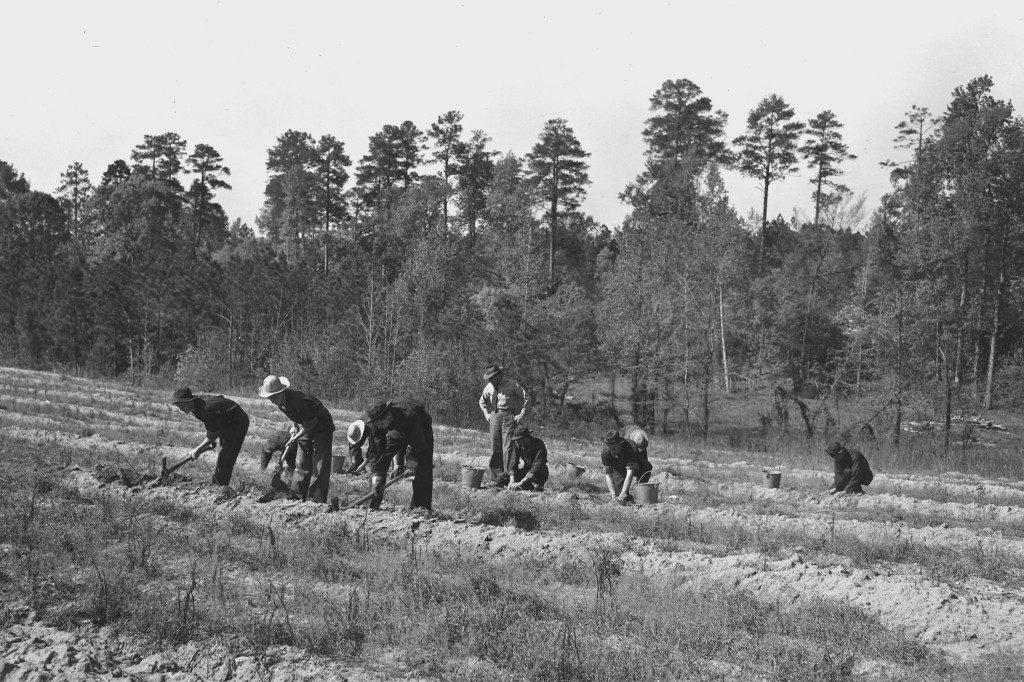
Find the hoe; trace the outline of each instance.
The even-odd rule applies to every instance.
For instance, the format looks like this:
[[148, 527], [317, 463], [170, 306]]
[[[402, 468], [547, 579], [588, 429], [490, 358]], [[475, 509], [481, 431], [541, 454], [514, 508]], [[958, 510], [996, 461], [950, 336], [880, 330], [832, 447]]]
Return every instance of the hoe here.
[[[194, 456], [190, 455], [181, 461], [169, 467], [167, 463], [168, 458], [166, 456], [162, 457], [162, 466], [160, 475], [156, 482], [156, 485], [165, 485], [171, 474], [186, 464], [195, 460]], [[199, 453], [196, 453], [196, 456], [202, 452], [208, 451], [213, 449], [217, 446], [211, 443]]]
[[[414, 472], [407, 472], [399, 476], [392, 479], [385, 484], [382, 490], [383, 491], [402, 480], [409, 479], [414, 477]], [[344, 510], [352, 509], [369, 501], [374, 497], [374, 492], [371, 492], [351, 504], [347, 505]]]

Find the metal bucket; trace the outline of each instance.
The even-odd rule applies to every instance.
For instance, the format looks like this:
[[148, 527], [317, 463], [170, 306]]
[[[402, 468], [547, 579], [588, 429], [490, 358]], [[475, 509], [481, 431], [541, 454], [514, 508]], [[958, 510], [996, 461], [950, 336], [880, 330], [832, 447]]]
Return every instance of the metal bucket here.
[[585, 471], [585, 468], [568, 462], [565, 466], [565, 474], [567, 478], [572, 479], [576, 479], [580, 478]]
[[345, 456], [341, 455], [332, 455], [332, 462], [331, 469], [333, 473], [343, 473], [345, 466]]
[[766, 486], [771, 489], [776, 489], [780, 488], [781, 480], [782, 475], [780, 471], [765, 471], [766, 481]]
[[658, 504], [659, 489], [660, 483], [636, 483], [633, 487], [634, 498], [637, 504]]
[[464, 487], [472, 489], [477, 489], [481, 488], [485, 469], [466, 466], [462, 466], [462, 482]]

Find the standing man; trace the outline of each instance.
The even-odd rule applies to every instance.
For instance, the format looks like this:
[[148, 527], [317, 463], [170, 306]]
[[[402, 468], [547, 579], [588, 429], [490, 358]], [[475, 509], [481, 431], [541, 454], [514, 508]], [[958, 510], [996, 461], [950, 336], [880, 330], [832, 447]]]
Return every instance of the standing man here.
[[841, 491], [847, 494], [861, 494], [865, 492], [862, 486], [869, 485], [873, 479], [873, 474], [866, 458], [859, 450], [846, 448], [839, 441], [831, 443], [826, 449], [826, 453], [832, 458], [834, 467], [834, 485], [829, 490], [830, 495]]
[[529, 395], [515, 380], [505, 377], [501, 367], [496, 364], [492, 364], [485, 367], [484, 378], [487, 382], [479, 399], [479, 404], [485, 418], [489, 421], [492, 447], [492, 453], [489, 465], [490, 475], [497, 485], [507, 485], [513, 465], [509, 436], [509, 432], [524, 419], [527, 405], [531, 402]]
[[268, 375], [258, 390], [259, 395], [269, 399], [294, 425], [291, 436], [285, 445], [285, 451], [295, 443], [299, 446], [293, 485], [301, 499], [322, 503], [327, 503], [330, 478], [334, 425], [331, 414], [318, 399], [290, 387], [290, 382], [284, 376]]
[[432, 509], [433, 459], [434, 440], [431, 419], [422, 402], [409, 398], [372, 405], [362, 417], [365, 427], [364, 438], [368, 440], [367, 460], [372, 472], [371, 482], [375, 496], [370, 503], [370, 508], [375, 509], [381, 505], [386, 477], [392, 461], [396, 462], [395, 478], [402, 476], [408, 467], [413, 475], [411, 508]]
[[542, 440], [533, 436], [527, 425], [519, 424], [509, 434], [513, 459], [513, 467], [508, 485], [509, 490], [518, 489], [542, 492], [549, 476], [546, 446]]
[[[625, 439], [618, 430], [610, 430], [604, 439], [605, 445], [601, 454], [607, 488], [612, 497], [622, 504], [633, 499], [629, 492], [634, 481], [640, 480], [654, 469], [647, 458], [647, 442], [646, 433], [637, 426], [629, 426], [624, 429], [630, 435], [630, 439]], [[643, 442], [642, 448], [638, 443]]]
[[249, 428], [249, 417], [237, 403], [220, 395], [205, 395], [195, 396], [187, 386], [174, 391], [172, 402], [183, 412], [193, 414], [206, 427], [206, 436], [203, 442], [193, 450], [190, 456], [195, 460], [203, 451], [215, 448], [217, 439], [220, 439], [221, 447], [212, 479], [213, 484], [225, 486], [229, 485], [235, 463]]

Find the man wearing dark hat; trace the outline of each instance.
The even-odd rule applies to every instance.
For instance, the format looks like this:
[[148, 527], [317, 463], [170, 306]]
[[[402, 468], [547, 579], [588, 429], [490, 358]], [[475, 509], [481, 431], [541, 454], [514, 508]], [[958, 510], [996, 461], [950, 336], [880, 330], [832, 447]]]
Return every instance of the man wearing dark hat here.
[[549, 476], [546, 446], [542, 440], [533, 436], [527, 425], [519, 424], [509, 434], [513, 460], [513, 465], [507, 489], [535, 490], [541, 493]]
[[296, 389], [290, 388], [290, 382], [284, 376], [268, 375], [258, 390], [259, 395], [269, 399], [294, 425], [291, 435], [285, 446], [285, 450], [297, 443], [299, 450], [297, 455], [293, 487], [303, 501], [309, 500], [325, 504], [328, 500], [333, 440], [335, 426], [329, 410], [316, 398]]
[[219, 438], [221, 446], [212, 480], [215, 485], [229, 486], [235, 463], [249, 428], [249, 418], [245, 411], [235, 402], [220, 395], [193, 395], [189, 387], [175, 389], [172, 401], [182, 412], [193, 415], [204, 424], [206, 431], [206, 438], [189, 456], [195, 459], [206, 450], [213, 449]]
[[826, 453], [832, 458], [834, 467], [834, 484], [829, 490], [830, 495], [841, 491], [847, 494], [864, 494], [863, 486], [870, 484], [873, 479], [873, 474], [866, 458], [859, 450], [844, 447], [840, 442], [834, 441], [826, 449]]
[[372, 473], [371, 482], [375, 496], [370, 503], [370, 508], [378, 509], [383, 499], [383, 491], [387, 474], [393, 460], [397, 462], [395, 476], [403, 475], [407, 465], [413, 476], [411, 508], [432, 509], [433, 457], [434, 442], [431, 418], [422, 402], [408, 398], [372, 405], [361, 418], [364, 423], [364, 437], [368, 442], [367, 462]]
[[512, 455], [508, 433], [523, 420], [530, 397], [522, 387], [513, 379], [504, 376], [502, 368], [495, 363], [485, 367], [484, 376], [486, 383], [479, 400], [479, 404], [485, 418], [489, 421], [492, 447], [492, 453], [488, 468], [492, 478], [497, 485], [506, 485], [513, 466]]
[[612, 497], [622, 503], [630, 501], [632, 497], [629, 492], [633, 482], [649, 475], [653, 468], [647, 457], [646, 448], [646, 434], [637, 427], [627, 427], [627, 431], [632, 437], [637, 437], [636, 430], [643, 434], [643, 449], [634, 439], [625, 439], [618, 430], [609, 430], [604, 440], [605, 444], [601, 454], [607, 488]]

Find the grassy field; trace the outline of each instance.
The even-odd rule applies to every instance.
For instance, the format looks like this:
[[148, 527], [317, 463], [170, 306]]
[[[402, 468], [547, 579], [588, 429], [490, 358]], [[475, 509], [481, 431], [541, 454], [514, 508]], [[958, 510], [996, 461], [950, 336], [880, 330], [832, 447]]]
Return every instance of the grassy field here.
[[[605, 500], [594, 441], [579, 437], [547, 437], [554, 476], [546, 494], [468, 491], [459, 484], [461, 464], [482, 462], [488, 448], [483, 432], [438, 427], [434, 516], [424, 518], [408, 513], [408, 483], [389, 490], [383, 510], [325, 513], [325, 508], [281, 499], [263, 503], [269, 476], [258, 468], [258, 447], [282, 421], [268, 401], [239, 396], [254, 424], [229, 491], [207, 485], [215, 457], [206, 455], [172, 486], [152, 486], [162, 456], [178, 459], [202, 438], [200, 424], [165, 403], [164, 393], [17, 369], [0, 372], [0, 604], [1, 677], [74, 671], [85, 676], [164, 676], [168, 679], [285, 679], [622, 680], [1021, 679], [1024, 634], [1017, 632], [1024, 609], [1024, 488], [1008, 469], [951, 468], [919, 459], [873, 457], [877, 477], [867, 497], [825, 497], [824, 455], [802, 446], [755, 451], [656, 440], [650, 451], [662, 486], [660, 505], [621, 507]], [[349, 502], [366, 491], [365, 479], [335, 475], [331, 491]], [[769, 464], [783, 468], [783, 490], [766, 490], [761, 469]], [[561, 464], [572, 461], [588, 468], [582, 479], [563, 478]], [[333, 409], [339, 425], [354, 415]]]

